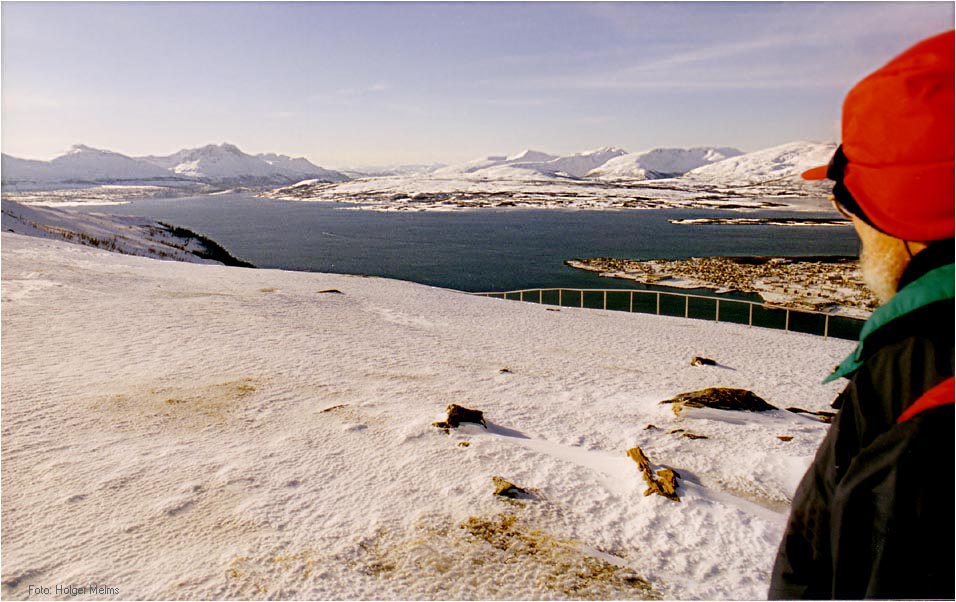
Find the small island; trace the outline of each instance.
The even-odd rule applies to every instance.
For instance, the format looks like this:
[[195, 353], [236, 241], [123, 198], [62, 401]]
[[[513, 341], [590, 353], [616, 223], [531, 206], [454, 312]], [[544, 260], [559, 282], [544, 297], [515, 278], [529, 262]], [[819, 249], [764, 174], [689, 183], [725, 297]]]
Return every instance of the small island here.
[[608, 258], [604, 257], [568, 260], [564, 263], [570, 267], [599, 273], [603, 277], [627, 279], [646, 284], [683, 288], [708, 288], [720, 293], [736, 291], [758, 293], [767, 303], [789, 308], [818, 311], [858, 318], [867, 318], [876, 307], [876, 302], [865, 286], [860, 275], [858, 259], [849, 257], [710, 257], [681, 260], [642, 260]]

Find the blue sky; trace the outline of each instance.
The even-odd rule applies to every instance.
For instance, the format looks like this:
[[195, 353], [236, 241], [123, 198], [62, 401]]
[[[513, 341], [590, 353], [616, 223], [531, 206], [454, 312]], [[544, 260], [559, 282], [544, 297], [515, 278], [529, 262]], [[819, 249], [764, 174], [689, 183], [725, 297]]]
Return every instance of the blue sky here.
[[665, 146], [735, 146], [748, 152], [798, 139], [837, 140], [841, 99], [854, 83], [921, 38], [954, 27], [953, 2], [733, 3], [57, 3], [2, 2], [2, 147], [5, 154], [49, 160], [78, 142], [131, 155], [167, 154], [182, 148], [229, 141], [248, 152], [277, 152], [301, 156], [328, 167], [410, 162], [452, 162], [532, 148], [561, 154], [614, 145], [633, 151]]

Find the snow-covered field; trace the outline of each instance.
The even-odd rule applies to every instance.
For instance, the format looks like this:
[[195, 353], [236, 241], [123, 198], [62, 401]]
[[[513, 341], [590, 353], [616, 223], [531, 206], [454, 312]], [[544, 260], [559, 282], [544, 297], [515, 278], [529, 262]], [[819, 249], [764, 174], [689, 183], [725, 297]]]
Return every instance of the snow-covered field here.
[[[2, 591], [5, 599], [67, 598], [55, 586], [112, 588], [77, 598], [142, 599], [270, 598], [275, 599], [579, 598], [762, 599], [791, 494], [827, 427], [808, 416], [779, 411], [757, 414], [686, 408], [679, 416], [660, 402], [679, 393], [718, 385], [750, 389], [775, 406], [825, 410], [841, 384], [820, 385], [821, 379], [853, 346], [847, 341], [728, 324], [502, 301], [396, 281], [350, 276], [199, 265], [127, 256], [53, 240], [2, 233]], [[681, 502], [643, 494], [646, 485], [625, 450], [640, 445], [655, 466], [665, 465], [679, 472]], [[489, 429], [467, 424], [447, 434], [433, 426], [451, 402], [484, 411]], [[533, 491], [533, 499], [509, 500], [492, 495], [494, 475]], [[690, 366], [695, 354], [715, 359], [718, 366]], [[49, 595], [30, 594], [38, 586], [52, 589]]]

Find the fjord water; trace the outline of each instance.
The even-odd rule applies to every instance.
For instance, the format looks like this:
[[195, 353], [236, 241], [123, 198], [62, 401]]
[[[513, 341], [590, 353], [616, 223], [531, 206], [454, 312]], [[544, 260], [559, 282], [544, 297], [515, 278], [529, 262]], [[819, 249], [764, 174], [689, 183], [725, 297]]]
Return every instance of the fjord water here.
[[280, 201], [258, 198], [247, 192], [209, 196], [138, 200], [126, 205], [90, 208], [84, 211], [146, 216], [196, 231], [214, 240], [236, 256], [263, 268], [369, 275], [394, 278], [465, 291], [498, 291], [540, 287], [615, 288], [648, 288], [629, 281], [601, 277], [563, 265], [566, 259], [603, 256], [640, 259], [677, 259], [705, 256], [777, 255], [782, 256], [829, 255], [853, 256], [857, 253], [857, 241], [850, 227], [792, 227], [741, 225], [671, 225], [670, 219], [716, 217], [835, 217], [828, 213], [759, 210], [742, 213], [715, 210], [681, 209], [605, 211], [494, 209], [454, 212], [387, 213], [349, 209], [352, 205]]

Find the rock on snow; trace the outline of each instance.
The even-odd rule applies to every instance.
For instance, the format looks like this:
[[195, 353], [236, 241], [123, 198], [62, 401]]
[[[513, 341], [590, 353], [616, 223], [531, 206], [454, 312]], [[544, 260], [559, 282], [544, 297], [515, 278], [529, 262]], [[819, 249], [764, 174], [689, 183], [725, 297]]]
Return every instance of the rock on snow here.
[[[5, 599], [25, 599], [30, 585], [97, 584], [118, 589], [107, 598], [513, 599], [598, 598], [762, 599], [792, 492], [828, 426], [811, 417], [783, 411], [746, 414], [687, 407], [679, 417], [658, 401], [688, 391], [720, 386], [750, 389], [775, 406], [824, 410], [841, 386], [819, 381], [853, 346], [847, 341], [727, 324], [571, 308], [560, 311], [385, 279], [165, 262], [4, 232], [2, 301], [3, 507], [2, 588]], [[626, 452], [635, 446], [680, 476], [680, 504], [659, 496], [644, 497], [644, 479]], [[488, 427], [464, 423], [447, 435], [432, 426], [451, 402], [482, 409]], [[532, 499], [512, 499], [490, 495], [494, 475], [536, 492]], [[686, 359], [696, 353], [721, 358], [721, 366], [690, 367]], [[708, 438], [692, 439], [669, 434], [680, 426]]]

